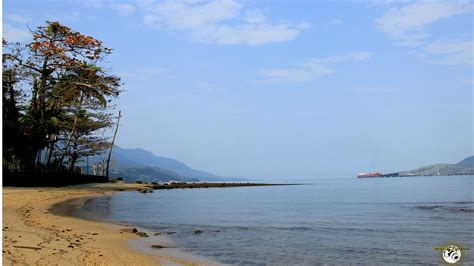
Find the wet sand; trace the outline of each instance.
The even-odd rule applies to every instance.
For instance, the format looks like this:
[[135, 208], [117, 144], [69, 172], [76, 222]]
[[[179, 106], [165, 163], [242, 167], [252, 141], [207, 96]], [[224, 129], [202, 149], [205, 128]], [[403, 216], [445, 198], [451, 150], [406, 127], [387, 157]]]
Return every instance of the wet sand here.
[[[143, 252], [152, 244], [158, 244], [169, 245], [170, 241], [157, 236], [141, 237], [136, 234], [119, 231], [126, 226], [105, 222], [86, 220], [70, 216], [66, 216], [69, 209], [80, 206], [89, 197], [109, 195], [118, 191], [142, 189], [145, 185], [135, 184], [109, 184], [95, 184], [58, 188], [3, 188], [3, 265], [166, 265], [206, 265], [210, 262], [196, 258], [178, 250], [160, 251], [153, 251]], [[61, 213], [61, 207], [64, 215], [56, 215]], [[55, 206], [53, 214], [50, 210]]]

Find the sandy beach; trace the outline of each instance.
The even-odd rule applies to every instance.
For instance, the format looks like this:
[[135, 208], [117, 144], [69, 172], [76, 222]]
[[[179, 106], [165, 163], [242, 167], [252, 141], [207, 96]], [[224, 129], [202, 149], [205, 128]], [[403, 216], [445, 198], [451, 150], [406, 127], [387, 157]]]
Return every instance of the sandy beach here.
[[200, 265], [205, 263], [182, 257], [163, 254], [146, 254], [132, 249], [128, 242], [142, 238], [134, 234], [119, 231], [125, 226], [119, 226], [103, 222], [90, 221], [72, 217], [56, 215], [50, 212], [51, 207], [59, 203], [76, 199], [85, 199], [95, 196], [107, 195], [118, 191], [142, 189], [144, 185], [134, 184], [95, 184], [60, 188], [3, 188], [3, 265], [142, 265]]

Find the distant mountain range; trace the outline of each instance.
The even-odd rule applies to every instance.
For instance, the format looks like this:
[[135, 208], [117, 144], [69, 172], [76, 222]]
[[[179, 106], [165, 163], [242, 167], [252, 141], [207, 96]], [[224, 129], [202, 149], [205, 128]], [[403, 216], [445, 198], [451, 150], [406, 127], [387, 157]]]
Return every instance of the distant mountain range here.
[[[155, 155], [151, 152], [140, 148], [134, 149], [125, 149], [118, 146], [114, 146], [112, 156], [110, 172], [110, 176], [114, 178], [120, 177], [129, 182], [134, 182], [139, 180], [145, 182], [164, 182], [176, 180], [185, 181], [244, 181], [249, 179], [216, 176], [216, 175], [207, 172], [194, 169], [175, 159]], [[413, 176], [460, 175], [474, 175], [474, 156], [470, 156], [458, 163], [454, 164], [435, 164], [422, 167], [409, 171], [397, 172], [401, 176]], [[104, 159], [104, 154], [99, 156], [95, 156], [89, 159], [89, 170], [92, 171], [92, 165], [101, 161]]]
[[[206, 172], [190, 168], [185, 164], [175, 159], [155, 155], [151, 152], [140, 148], [134, 149], [125, 149], [118, 146], [113, 147], [110, 174], [111, 177], [121, 177], [130, 182], [140, 181], [149, 182], [163, 182], [175, 180], [188, 181], [236, 181], [244, 179], [217, 176], [213, 174]], [[96, 156], [89, 159], [89, 164], [90, 170], [92, 164], [97, 163], [104, 159], [104, 155]]]
[[398, 173], [399, 175], [408, 176], [412, 175], [421, 176], [432, 176], [441, 175], [445, 176], [450, 175], [474, 175], [474, 155], [466, 158], [460, 162], [456, 164], [442, 164], [442, 163], [430, 165], [422, 167], [409, 171], [403, 171]]

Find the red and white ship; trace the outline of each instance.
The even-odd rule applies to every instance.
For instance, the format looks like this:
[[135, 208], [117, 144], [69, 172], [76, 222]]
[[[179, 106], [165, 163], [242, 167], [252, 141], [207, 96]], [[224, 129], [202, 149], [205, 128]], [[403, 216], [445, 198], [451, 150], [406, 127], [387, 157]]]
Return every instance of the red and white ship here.
[[381, 173], [377, 172], [374, 172], [370, 173], [358, 173], [357, 178], [371, 178], [380, 177], [382, 176]]

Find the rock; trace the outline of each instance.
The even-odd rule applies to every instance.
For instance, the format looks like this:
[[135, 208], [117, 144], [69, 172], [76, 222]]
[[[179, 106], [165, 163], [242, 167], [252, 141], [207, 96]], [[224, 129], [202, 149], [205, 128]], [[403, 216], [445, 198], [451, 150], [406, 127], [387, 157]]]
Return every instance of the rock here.
[[156, 232], [155, 234], [154, 232], [154, 236], [157, 236], [162, 234], [160, 232]]
[[135, 234], [141, 237], [150, 237], [144, 232], [138, 232]]
[[203, 232], [200, 230], [195, 230], [194, 229], [193, 234], [200, 234]]
[[153, 248], [159, 249], [166, 248], [166, 247], [161, 245], [155, 244], [150, 246]]
[[158, 185], [158, 183], [156, 182], [151, 182], [152, 185]]
[[138, 184], [142, 184], [143, 182], [139, 180], [135, 182]]
[[149, 189], [144, 189], [146, 188], [142, 189], [138, 189], [137, 191], [141, 193], [153, 193], [153, 190]]
[[123, 228], [119, 230], [122, 232], [132, 233], [136, 233], [139, 231], [135, 228]]

